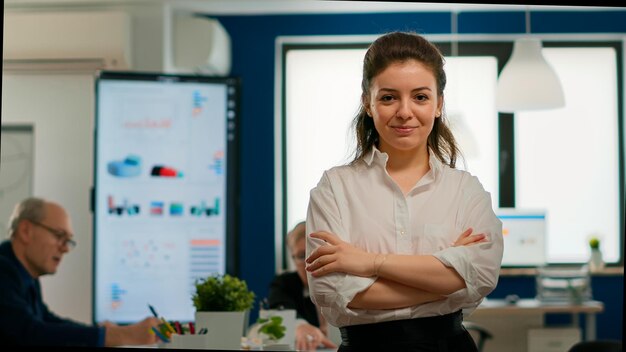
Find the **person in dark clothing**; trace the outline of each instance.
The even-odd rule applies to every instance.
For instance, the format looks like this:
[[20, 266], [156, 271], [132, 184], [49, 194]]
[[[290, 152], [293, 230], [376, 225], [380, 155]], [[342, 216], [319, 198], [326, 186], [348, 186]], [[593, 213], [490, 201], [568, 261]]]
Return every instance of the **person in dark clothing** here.
[[337, 347], [328, 337], [328, 331], [326, 322], [321, 316], [309, 296], [304, 260], [305, 260], [305, 222], [300, 222], [287, 235], [288, 248], [295, 265], [296, 271], [285, 272], [276, 276], [270, 285], [268, 301], [270, 309], [295, 309], [297, 317], [295, 339], [295, 346], [297, 350], [312, 350], [318, 347], [331, 348]]
[[0, 343], [4, 346], [34, 345], [41, 346], [86, 346], [90, 347], [156, 344], [157, 340], [155, 335], [151, 333], [151, 328], [159, 326], [159, 321], [153, 316], [134, 324], [122, 326], [107, 322], [100, 326], [86, 324], [56, 315], [43, 302], [39, 277], [55, 273], [63, 258], [76, 244], [72, 232], [70, 219], [64, 208], [57, 204], [38, 198], [28, 198], [17, 204], [9, 221], [9, 239], [0, 244]]

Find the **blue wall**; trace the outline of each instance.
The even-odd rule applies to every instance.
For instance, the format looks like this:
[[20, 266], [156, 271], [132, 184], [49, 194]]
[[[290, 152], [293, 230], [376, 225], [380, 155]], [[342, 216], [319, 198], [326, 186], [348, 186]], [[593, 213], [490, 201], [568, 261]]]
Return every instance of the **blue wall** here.
[[[451, 18], [449, 11], [421, 13], [342, 14], [306, 15], [264, 15], [210, 16], [220, 20], [231, 36], [233, 61], [231, 74], [242, 78], [240, 151], [241, 193], [239, 230], [240, 234], [240, 252], [239, 274], [257, 295], [257, 300], [267, 296], [269, 283], [274, 275], [274, 208], [274, 138], [275, 40], [277, 36], [314, 35], [376, 35], [395, 30], [409, 30], [427, 34], [450, 34]], [[626, 33], [626, 10], [621, 11], [573, 12], [548, 11], [544, 12], [532, 12], [531, 33]], [[623, 276], [594, 278], [594, 296], [606, 302], [607, 311], [598, 317], [598, 338], [622, 338]], [[471, 12], [458, 14], [459, 33], [486, 34], [525, 33], [525, 13], [518, 12]], [[501, 297], [514, 292], [522, 297], [534, 297], [534, 279], [527, 277], [503, 277], [492, 297]], [[257, 312], [253, 312], [251, 318], [256, 320]]]

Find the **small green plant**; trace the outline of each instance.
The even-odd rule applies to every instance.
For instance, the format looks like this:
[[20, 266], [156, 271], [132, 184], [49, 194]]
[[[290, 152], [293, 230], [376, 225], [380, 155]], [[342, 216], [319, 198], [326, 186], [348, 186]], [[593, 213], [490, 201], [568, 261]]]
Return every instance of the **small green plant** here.
[[259, 318], [257, 321], [260, 325], [258, 332], [267, 335], [271, 340], [276, 341], [280, 339], [285, 335], [286, 327], [282, 323], [284, 319], [280, 316], [272, 316], [269, 318]]
[[593, 249], [599, 249], [600, 244], [600, 240], [596, 237], [592, 237], [589, 241], [590, 248]]
[[246, 282], [236, 277], [227, 274], [223, 275], [215, 275], [202, 279], [196, 281], [195, 285], [196, 291], [192, 298], [196, 311], [243, 311], [250, 310], [253, 306], [255, 295], [252, 291], [248, 289]]

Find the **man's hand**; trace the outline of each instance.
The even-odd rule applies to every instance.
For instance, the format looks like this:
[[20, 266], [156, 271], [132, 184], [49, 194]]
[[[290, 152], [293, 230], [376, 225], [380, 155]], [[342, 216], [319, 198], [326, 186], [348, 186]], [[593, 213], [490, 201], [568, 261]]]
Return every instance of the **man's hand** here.
[[124, 326], [117, 325], [107, 322], [104, 323], [105, 329], [105, 347], [141, 345], [152, 345], [157, 343], [158, 339], [152, 331], [152, 327], [158, 327], [160, 321], [154, 317], [148, 317], [138, 323]]
[[112, 322], [107, 320], [108, 321], [104, 321], [99, 324], [99, 326], [109, 327], [116, 326], [118, 325]]

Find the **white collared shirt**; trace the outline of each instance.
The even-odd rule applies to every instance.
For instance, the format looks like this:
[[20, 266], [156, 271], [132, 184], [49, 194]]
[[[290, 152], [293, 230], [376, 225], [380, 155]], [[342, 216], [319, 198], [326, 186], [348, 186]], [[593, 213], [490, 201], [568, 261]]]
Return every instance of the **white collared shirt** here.
[[[306, 225], [307, 235], [314, 232], [325, 231], [338, 235], [342, 240], [369, 252], [416, 255], [433, 255], [445, 265], [454, 268], [465, 281], [466, 287], [449, 295], [443, 300], [405, 308], [388, 310], [354, 309], [346, 307], [353, 297], [374, 283], [376, 277], [362, 277], [340, 273], [334, 273], [316, 278], [307, 273], [311, 297], [329, 323], [338, 327], [352, 325], [447, 314], [463, 309], [466, 316], [495, 288], [498, 280], [503, 250], [502, 224], [493, 211], [489, 192], [485, 191], [477, 178], [466, 171], [453, 169], [439, 161], [431, 151], [429, 159], [430, 169], [406, 196], [386, 171], [387, 154], [374, 148], [362, 160], [352, 165], [339, 166], [325, 171], [317, 186], [311, 190]], [[452, 247], [452, 243], [470, 226], [474, 234], [485, 233], [488, 242], [470, 246]], [[306, 251], [307, 257], [324, 242], [307, 236]]]

